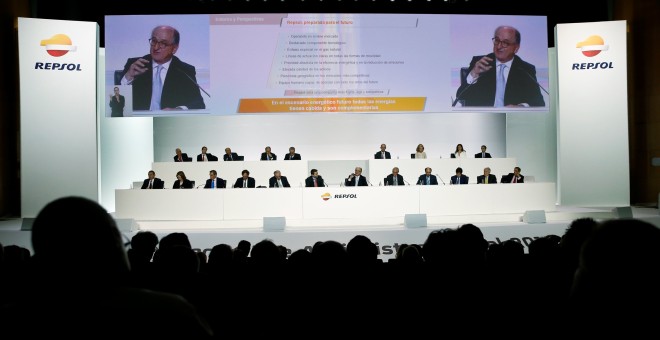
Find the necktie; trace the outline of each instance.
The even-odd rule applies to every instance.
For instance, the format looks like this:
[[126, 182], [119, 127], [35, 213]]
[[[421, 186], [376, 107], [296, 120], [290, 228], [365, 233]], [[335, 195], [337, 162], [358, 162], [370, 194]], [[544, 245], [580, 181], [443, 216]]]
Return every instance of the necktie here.
[[205, 154], [202, 154], [202, 161], [206, 161], [206, 159]]
[[276, 180], [275, 182], [275, 186], [278, 187], [280, 187], [279, 180]]
[[430, 176], [427, 176], [426, 181], [426, 185], [430, 185]]
[[149, 184], [148, 189], [152, 189], [153, 187], [153, 180], [150, 180]]
[[244, 188], [247, 188], [247, 180], [244, 180]]
[[506, 83], [504, 75], [504, 72], [506, 68], [506, 64], [500, 64], [499, 69], [497, 74], [495, 100], [494, 107], [500, 107], [504, 106], [504, 96]]
[[318, 187], [317, 179], [314, 177], [313, 179], [314, 187]]
[[485, 158], [485, 153], [482, 153], [482, 158]]
[[395, 176], [396, 177], [392, 177], [394, 178], [393, 183], [394, 185], [398, 185], [397, 177]]
[[382, 159], [385, 159], [385, 154], [386, 153], [382, 152]]
[[161, 110], [161, 100], [162, 84], [161, 77], [160, 73], [164, 66], [158, 65], [156, 68], [156, 72], [153, 77], [152, 92], [150, 110]]
[[517, 183], [517, 178], [518, 177], [514, 176], [513, 181], [513, 183]]
[[487, 184], [488, 184], [488, 176], [485, 176], [484, 179], [484, 183]]
[[358, 186], [359, 180], [359, 176], [356, 176], [355, 179], [355, 186]]
[[212, 180], [211, 184], [211, 188], [214, 189], [215, 187], [215, 180]]

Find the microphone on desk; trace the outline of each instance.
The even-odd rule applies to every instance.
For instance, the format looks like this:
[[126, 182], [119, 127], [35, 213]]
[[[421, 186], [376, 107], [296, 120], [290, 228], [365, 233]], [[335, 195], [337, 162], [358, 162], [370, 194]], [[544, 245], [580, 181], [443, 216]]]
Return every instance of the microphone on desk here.
[[367, 179], [366, 178], [365, 176], [365, 180], [366, 179], [370, 187], [371, 186], [372, 186], [371, 182]]
[[436, 174], [436, 177], [441, 181], [443, 185], [447, 185], [446, 184], [438, 174]]
[[532, 76], [529, 72], [521, 67], [519, 67], [515, 68], [521, 71], [527, 75], [534, 83], [548, 95], [549, 95], [549, 92], [542, 86], [540, 84], [536, 79], [536, 78]]
[[200, 86], [193, 78], [180, 68], [176, 67], [175, 69], [180, 72], [184, 74], [188, 79], [202, 91], [210, 98], [211, 97], [209, 93]]
[[409, 187], [410, 185], [410, 183], [404, 179], [404, 181]]
[[196, 189], [197, 189], [205, 185], [206, 184], [201, 184], [197, 186]]

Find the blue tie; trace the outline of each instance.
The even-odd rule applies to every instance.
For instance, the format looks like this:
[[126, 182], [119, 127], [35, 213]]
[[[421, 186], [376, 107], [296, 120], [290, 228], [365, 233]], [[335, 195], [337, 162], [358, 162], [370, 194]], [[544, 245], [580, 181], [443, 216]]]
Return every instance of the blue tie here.
[[212, 180], [211, 184], [211, 188], [214, 189], [215, 187], [215, 180]]
[[504, 76], [504, 72], [507, 66], [504, 64], [500, 64], [499, 69], [497, 74], [495, 100], [494, 107], [500, 107], [504, 106], [504, 98], [506, 82]]
[[161, 110], [161, 100], [162, 84], [161, 77], [160, 73], [164, 66], [158, 65], [156, 68], [156, 72], [154, 76], [153, 75], [152, 94], [151, 99], [150, 110]]
[[430, 176], [427, 176], [426, 181], [426, 185], [430, 185]]

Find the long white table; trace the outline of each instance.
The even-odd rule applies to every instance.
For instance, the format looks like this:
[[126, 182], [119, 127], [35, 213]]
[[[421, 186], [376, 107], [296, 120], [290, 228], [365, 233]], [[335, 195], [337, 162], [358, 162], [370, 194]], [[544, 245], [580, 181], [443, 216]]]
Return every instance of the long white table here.
[[502, 175], [510, 173], [516, 165], [516, 158], [491, 158], [487, 159], [467, 158], [456, 159], [446, 158], [430, 159], [343, 160], [327, 161], [302, 160], [298, 161], [275, 161], [193, 162], [154, 162], [152, 166], [158, 177], [165, 181], [165, 188], [171, 188], [176, 178], [176, 173], [181, 170], [185, 173], [188, 179], [194, 180], [196, 186], [202, 186], [209, 177], [209, 170], [216, 170], [219, 177], [224, 178], [230, 187], [241, 175], [242, 170], [246, 169], [250, 171], [250, 176], [254, 178], [257, 186], [268, 186], [268, 181], [275, 170], [280, 170], [287, 178], [292, 187], [304, 187], [304, 181], [310, 174], [311, 168], [316, 168], [329, 186], [339, 186], [348, 175], [353, 172], [356, 166], [363, 166], [363, 173], [374, 187], [383, 183], [384, 177], [391, 173], [393, 167], [399, 167], [401, 176], [413, 186], [416, 182], [418, 177], [423, 174], [426, 167], [431, 167], [433, 174], [439, 176], [439, 180], [449, 184], [450, 177], [454, 175], [457, 167], [462, 167], [464, 174], [470, 177], [470, 183], [476, 183], [478, 175], [483, 174], [484, 167], [491, 167], [491, 173], [496, 175], [499, 181]]
[[526, 183], [516, 184], [414, 186], [389, 186], [351, 187], [227, 189], [149, 190], [117, 189], [115, 193], [116, 205], [115, 216], [119, 218], [132, 218], [138, 220], [246, 220], [281, 216], [292, 219], [395, 217], [413, 213], [424, 213], [430, 216], [505, 213], [523, 213], [528, 210], [554, 211], [556, 199], [555, 183]]

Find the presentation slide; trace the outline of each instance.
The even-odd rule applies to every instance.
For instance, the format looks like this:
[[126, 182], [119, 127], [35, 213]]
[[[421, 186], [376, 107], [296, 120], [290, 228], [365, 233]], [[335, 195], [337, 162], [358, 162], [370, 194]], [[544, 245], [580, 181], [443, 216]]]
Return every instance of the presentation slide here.
[[396, 114], [461, 112], [548, 112], [548, 79], [547, 17], [541, 16], [404, 14], [290, 14], [226, 14], [105, 16], [107, 117], [207, 115], [351, 114], [388, 113]]

